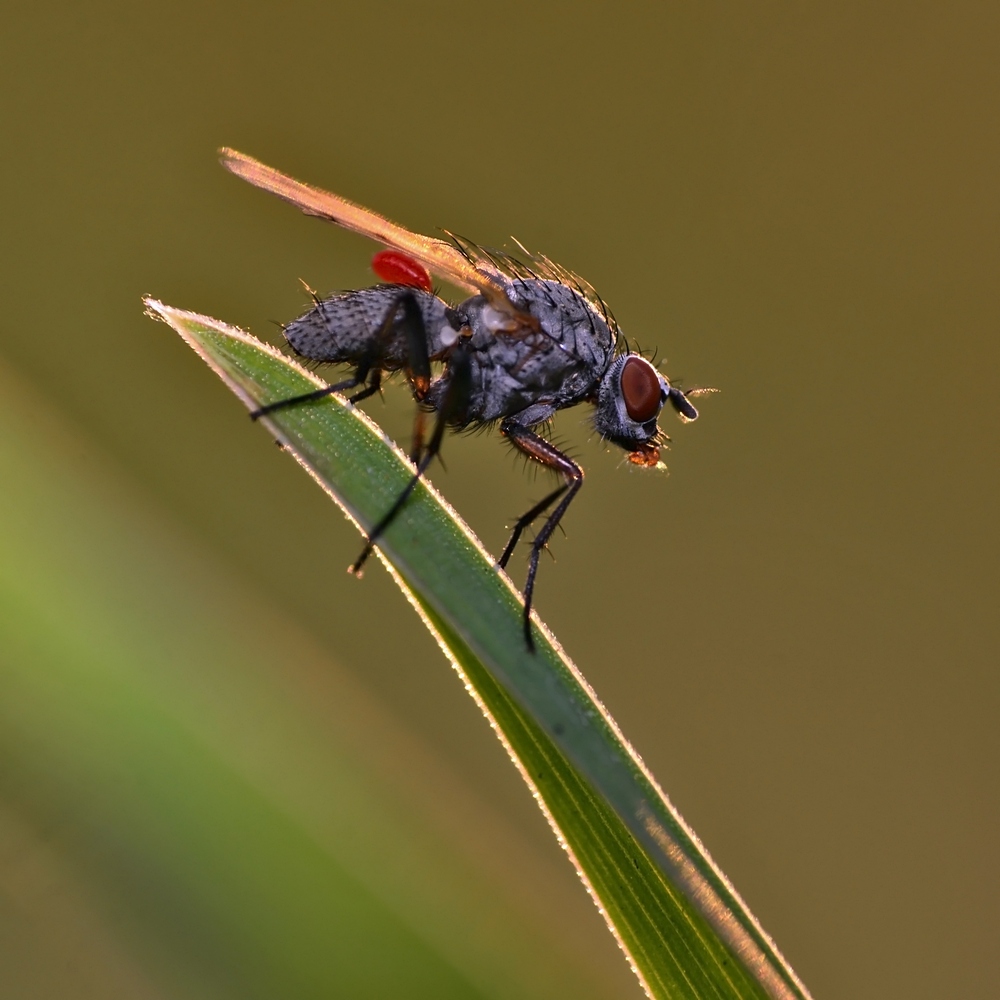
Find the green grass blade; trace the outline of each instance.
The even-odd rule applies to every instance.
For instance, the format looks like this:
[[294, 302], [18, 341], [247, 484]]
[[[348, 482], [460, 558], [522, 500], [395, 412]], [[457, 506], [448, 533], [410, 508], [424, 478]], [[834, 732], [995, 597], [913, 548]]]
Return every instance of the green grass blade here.
[[[379, 544], [379, 554], [461, 675], [498, 733], [574, 863], [649, 996], [661, 998], [806, 998], [809, 994], [673, 807], [551, 634], [536, 620], [537, 653], [528, 653], [522, 636], [520, 596], [456, 514], [429, 485], [421, 484]], [[262, 422], [363, 531], [377, 521], [413, 474], [407, 459], [364, 414], [335, 398], [278, 411]], [[149, 314], [170, 324], [250, 408], [305, 392], [322, 383], [304, 369], [252, 337], [209, 318], [176, 310], [149, 300]]]
[[539, 854], [497, 810], [279, 611], [253, 582], [234, 576], [72, 426], [0, 363], [0, 699], [0, 998], [91, 1000], [315, 1000], [321, 998], [436, 1000], [605, 1000], [623, 995], [624, 970], [616, 968], [588, 912], [573, 920], [579, 893], [546, 850]]

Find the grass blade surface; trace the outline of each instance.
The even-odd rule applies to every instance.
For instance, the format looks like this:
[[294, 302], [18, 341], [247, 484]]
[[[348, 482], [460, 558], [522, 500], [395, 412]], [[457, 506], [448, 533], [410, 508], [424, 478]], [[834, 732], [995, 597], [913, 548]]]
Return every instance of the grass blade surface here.
[[497, 809], [273, 604], [270, 589], [232, 572], [62, 415], [0, 362], [0, 714], [0, 996], [5, 1000], [325, 1000], [343, 997], [353, 1000], [604, 1000], [629, 995], [630, 982], [589, 913], [576, 914], [580, 894], [550, 852], [523, 838]]
[[[379, 553], [497, 731], [591, 893], [649, 996], [668, 998], [807, 998], [807, 991], [672, 806], [554, 638], [538, 621], [536, 654], [528, 653], [522, 636], [520, 596], [461, 520], [429, 485], [421, 484], [379, 543]], [[336, 396], [276, 412], [262, 422], [363, 531], [380, 519], [413, 473], [408, 460], [367, 417]], [[149, 302], [150, 314], [170, 324], [250, 408], [306, 392], [323, 383], [298, 365], [247, 334], [205, 317]]]

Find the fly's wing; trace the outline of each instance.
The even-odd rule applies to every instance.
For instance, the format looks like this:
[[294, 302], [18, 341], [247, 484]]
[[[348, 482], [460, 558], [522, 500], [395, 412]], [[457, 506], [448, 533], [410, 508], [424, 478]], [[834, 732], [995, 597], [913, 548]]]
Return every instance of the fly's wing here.
[[227, 169], [248, 182], [293, 204], [306, 214], [322, 218], [399, 250], [422, 263], [438, 277], [469, 291], [482, 293], [495, 308], [508, 315], [516, 325], [521, 325], [526, 317], [509, 301], [502, 275], [483, 264], [474, 264], [455, 246], [445, 241], [413, 233], [383, 217], [342, 197], [303, 183], [242, 153], [223, 147], [220, 151], [220, 160]]

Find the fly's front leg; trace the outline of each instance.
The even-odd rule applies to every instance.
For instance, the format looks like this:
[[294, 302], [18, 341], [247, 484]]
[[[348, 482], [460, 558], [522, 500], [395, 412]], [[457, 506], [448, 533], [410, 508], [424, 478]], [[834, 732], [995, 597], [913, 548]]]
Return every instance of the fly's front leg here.
[[524, 530], [529, 526], [559, 497], [567, 490], [569, 484], [564, 484], [556, 489], [522, 516], [516, 522], [503, 552], [497, 564], [501, 569], [505, 568]]
[[446, 426], [451, 422], [460, 422], [467, 410], [472, 384], [472, 371], [467, 349], [461, 347], [452, 353], [449, 362], [448, 382], [438, 408], [433, 434], [414, 474], [382, 519], [371, 529], [367, 542], [359, 557], [349, 568], [349, 572], [360, 577], [364, 565], [371, 554], [378, 540], [394, 520], [433, 460], [439, 454]]
[[505, 566], [523, 530], [546, 511], [557, 499], [562, 498], [548, 517], [532, 544], [527, 578], [524, 590], [524, 634], [529, 651], [535, 651], [530, 618], [535, 580], [541, 553], [583, 483], [584, 473], [580, 466], [549, 442], [526, 427], [509, 418], [501, 424], [501, 433], [524, 454], [541, 465], [561, 474], [567, 482], [529, 510], [517, 523], [499, 563], [501, 567]]

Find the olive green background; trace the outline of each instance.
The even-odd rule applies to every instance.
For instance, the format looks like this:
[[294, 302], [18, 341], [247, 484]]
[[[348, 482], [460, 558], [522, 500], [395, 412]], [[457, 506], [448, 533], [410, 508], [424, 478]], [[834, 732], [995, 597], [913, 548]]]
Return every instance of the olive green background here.
[[[671, 796], [816, 997], [996, 997], [998, 909], [998, 346], [1000, 14], [984, 4], [346, 4], [46, 4], [6, 12], [0, 43], [2, 182], [0, 357], [11, 378], [45, 400], [164, 523], [317, 641], [409, 738], [505, 822], [547, 894], [544, 912], [606, 995], [638, 995], [638, 988], [492, 733], [384, 572], [373, 569], [360, 584], [345, 574], [359, 537], [173, 334], [142, 317], [141, 294], [220, 317], [272, 339], [306, 302], [297, 278], [322, 291], [368, 284], [371, 246], [237, 182], [216, 165], [215, 148], [226, 143], [428, 233], [439, 226], [497, 245], [512, 235], [589, 278], [613, 308], [626, 335], [666, 357], [669, 377], [721, 388], [690, 427], [667, 418], [669, 476], [633, 470], [591, 438], [584, 407], [561, 414], [555, 432], [587, 468], [587, 483], [541, 571], [536, 605]], [[545, 490], [493, 436], [450, 439], [433, 480], [494, 552], [507, 524]], [[407, 434], [410, 404], [399, 385], [367, 409], [394, 435]]]

